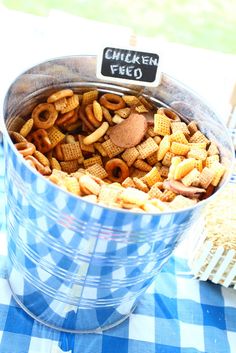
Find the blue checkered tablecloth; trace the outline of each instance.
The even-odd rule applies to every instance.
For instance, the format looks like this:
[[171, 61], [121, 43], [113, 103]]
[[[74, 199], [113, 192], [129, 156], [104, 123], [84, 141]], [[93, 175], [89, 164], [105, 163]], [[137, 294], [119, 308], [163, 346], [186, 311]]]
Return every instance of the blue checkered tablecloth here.
[[[145, 295], [141, 298], [138, 306], [126, 321], [114, 328], [102, 333], [92, 334], [74, 334], [62, 333], [41, 325], [26, 314], [15, 302], [10, 291], [6, 277], [6, 257], [0, 255], [0, 353], [57, 353], [61, 352], [82, 353], [188, 353], [236, 353], [236, 290], [219, 286], [209, 282], [200, 282], [191, 276], [185, 259], [173, 256], [158, 275], [156, 280]], [[0, 145], [0, 233], [2, 240], [5, 235], [4, 213], [3, 154]]]

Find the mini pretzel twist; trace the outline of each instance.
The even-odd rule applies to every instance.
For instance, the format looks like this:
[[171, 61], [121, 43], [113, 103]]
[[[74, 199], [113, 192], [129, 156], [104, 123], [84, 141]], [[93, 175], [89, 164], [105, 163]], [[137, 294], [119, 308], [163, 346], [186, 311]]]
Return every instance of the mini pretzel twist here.
[[39, 129], [28, 135], [27, 139], [35, 145], [37, 149], [38, 150], [42, 153], [45, 153], [49, 151], [52, 147], [52, 145], [50, 139], [49, 139], [47, 131], [43, 129]]

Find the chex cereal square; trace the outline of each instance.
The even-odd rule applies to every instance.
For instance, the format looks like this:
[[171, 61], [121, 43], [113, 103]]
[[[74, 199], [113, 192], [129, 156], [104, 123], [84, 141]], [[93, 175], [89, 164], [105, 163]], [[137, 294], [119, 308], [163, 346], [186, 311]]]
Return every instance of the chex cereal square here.
[[154, 141], [152, 137], [149, 137], [143, 142], [137, 146], [137, 149], [139, 153], [139, 158], [141, 159], [145, 159], [151, 155], [158, 150], [158, 146], [155, 141]]

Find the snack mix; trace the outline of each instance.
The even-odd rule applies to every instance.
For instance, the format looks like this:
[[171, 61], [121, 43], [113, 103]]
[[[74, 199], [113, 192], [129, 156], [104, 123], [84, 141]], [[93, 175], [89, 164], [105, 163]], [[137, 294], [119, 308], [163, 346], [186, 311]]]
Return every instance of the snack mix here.
[[225, 167], [221, 164], [219, 151], [216, 144], [208, 139], [199, 129], [194, 120], [187, 124], [173, 111], [164, 107], [156, 108], [153, 103], [143, 96], [121, 95], [110, 93], [103, 93], [96, 90], [87, 91], [82, 94], [76, 94], [70, 89], [63, 89], [48, 96], [47, 101], [36, 105], [30, 116], [17, 118], [9, 129], [9, 133], [18, 151], [29, 164], [52, 182], [67, 191], [91, 201], [110, 207], [120, 208], [140, 212], [154, 212], [170, 211], [190, 207], [199, 201], [210, 196], [220, 181], [225, 171]]

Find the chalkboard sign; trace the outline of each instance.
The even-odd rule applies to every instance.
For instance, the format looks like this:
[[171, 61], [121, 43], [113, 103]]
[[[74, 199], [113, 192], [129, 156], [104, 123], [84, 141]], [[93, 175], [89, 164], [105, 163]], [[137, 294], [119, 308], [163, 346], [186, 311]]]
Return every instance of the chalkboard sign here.
[[159, 61], [159, 55], [152, 53], [145, 52], [133, 50], [109, 47], [105, 47], [101, 53], [100, 57], [98, 57], [97, 74], [98, 78], [108, 79], [114, 81], [130, 82], [141, 85], [146, 85], [153, 86], [159, 84], [159, 73], [158, 69]]

